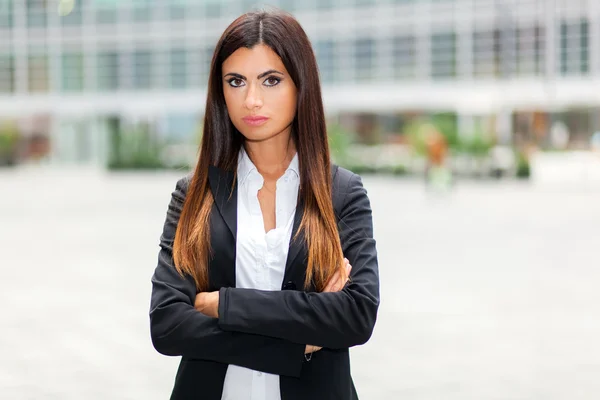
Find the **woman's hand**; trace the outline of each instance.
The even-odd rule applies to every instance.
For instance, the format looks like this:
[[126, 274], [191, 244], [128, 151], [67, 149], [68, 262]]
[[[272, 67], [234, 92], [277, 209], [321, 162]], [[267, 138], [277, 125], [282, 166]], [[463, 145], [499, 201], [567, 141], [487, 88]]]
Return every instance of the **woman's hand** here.
[[219, 295], [219, 291], [215, 291], [213, 292], [202, 292], [197, 294], [195, 299], [194, 306], [195, 309], [203, 314], [213, 318], [218, 318]]
[[336, 292], [341, 291], [348, 281], [352, 267], [349, 262], [345, 257], [344, 259], [346, 271], [346, 276], [342, 276], [338, 270], [334, 275], [327, 284], [323, 292]]

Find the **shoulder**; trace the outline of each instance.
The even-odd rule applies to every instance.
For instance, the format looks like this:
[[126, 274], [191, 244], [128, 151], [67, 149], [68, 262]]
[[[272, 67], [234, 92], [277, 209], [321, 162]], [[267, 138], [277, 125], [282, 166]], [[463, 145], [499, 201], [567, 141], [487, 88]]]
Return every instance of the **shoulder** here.
[[332, 189], [334, 196], [345, 192], [348, 187], [349, 187], [350, 183], [356, 174], [349, 170], [338, 166], [333, 164], [331, 168], [332, 178]]
[[175, 186], [175, 190], [171, 193], [174, 200], [178, 200], [182, 202], [184, 200], [188, 190], [188, 188], [193, 177], [193, 172], [191, 172], [186, 175], [178, 179]]
[[178, 179], [176, 184], [176, 188], [184, 191], [188, 191], [187, 190], [193, 177], [193, 172], [189, 172], [189, 173], [182, 177]]
[[362, 195], [367, 196], [363, 186], [361, 177], [349, 170], [332, 164], [332, 177], [333, 181], [332, 192], [334, 208], [337, 212], [341, 212], [346, 207], [347, 203], [352, 201], [358, 195]]

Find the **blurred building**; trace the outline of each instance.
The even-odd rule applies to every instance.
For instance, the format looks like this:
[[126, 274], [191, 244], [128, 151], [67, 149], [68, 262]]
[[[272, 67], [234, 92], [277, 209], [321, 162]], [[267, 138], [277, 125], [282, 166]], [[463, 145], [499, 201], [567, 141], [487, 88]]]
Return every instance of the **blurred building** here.
[[[411, 117], [425, 113], [453, 113], [460, 134], [467, 135], [478, 130], [489, 130], [503, 143], [533, 142], [539, 144], [548, 143], [553, 124], [558, 121], [567, 126], [571, 147], [585, 147], [592, 133], [600, 129], [600, 1], [594, 0], [272, 0], [266, 3], [295, 13], [313, 42], [323, 81], [327, 116], [350, 127], [364, 139], [395, 140]], [[104, 163], [112, 145], [111, 136], [144, 123], [173, 143], [195, 140], [204, 105], [208, 68], [214, 46], [223, 29], [239, 14], [265, 4], [247, 0], [0, 0], [0, 120], [15, 120], [24, 135], [47, 136], [54, 161]]]

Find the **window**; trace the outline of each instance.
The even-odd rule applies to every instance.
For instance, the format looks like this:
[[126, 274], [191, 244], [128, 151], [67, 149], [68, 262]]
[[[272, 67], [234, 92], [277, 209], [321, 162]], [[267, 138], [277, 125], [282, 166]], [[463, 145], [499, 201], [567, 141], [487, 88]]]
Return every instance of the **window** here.
[[28, 55], [28, 82], [29, 92], [48, 92], [49, 86], [48, 55], [43, 54]]
[[589, 73], [589, 24], [587, 20], [582, 20], [580, 24], [580, 71], [583, 73]]
[[563, 21], [560, 26], [560, 70], [562, 74], [566, 74], [568, 71], [568, 57], [569, 53], [568, 46], [568, 25]]
[[199, 81], [201, 87], [207, 87], [210, 70], [210, 66], [212, 58], [214, 51], [214, 47], [210, 47], [200, 48], [198, 56], [199, 56], [199, 64], [194, 66], [194, 70], [198, 71], [200, 77]]
[[392, 66], [394, 73], [394, 78], [397, 79], [413, 78], [415, 76], [416, 58], [416, 40], [414, 36], [396, 36], [392, 38]]
[[375, 48], [376, 44], [374, 40], [370, 38], [363, 38], [355, 41], [355, 56], [356, 76], [358, 80], [369, 80], [373, 78], [376, 53]]
[[118, 6], [116, 1], [104, 1], [95, 1], [95, 6], [96, 24], [113, 24], [117, 22], [118, 16], [117, 8]]
[[47, 22], [46, 15], [46, 0], [26, 0], [26, 9], [27, 25], [30, 27], [45, 27]]
[[498, 76], [500, 68], [500, 32], [496, 29], [494, 30], [473, 32], [473, 72], [475, 77], [489, 78]]
[[[242, 11], [243, 13], [251, 11], [256, 11], [258, 8], [260, 4], [259, 0], [242, 0], [241, 5], [242, 3]], [[281, 6], [280, 4], [280, 8], [285, 9]]]
[[187, 88], [187, 51], [184, 49], [172, 49], [170, 52], [170, 88]]
[[295, 1], [296, 0], [279, 0], [279, 4], [280, 8], [286, 11], [291, 12], [295, 11], [296, 6]]
[[207, 2], [206, 3], [206, 16], [210, 18], [217, 18], [222, 16], [223, 9], [222, 4], [222, 0], [211, 0]]
[[335, 0], [317, 0], [316, 4], [316, 8], [320, 10], [329, 10], [334, 8], [335, 4]]
[[544, 73], [545, 51], [545, 28], [538, 26], [533, 27], [525, 27], [517, 29], [517, 43], [516, 66], [518, 75], [524, 76], [531, 75], [541, 75]]
[[133, 83], [135, 89], [151, 89], [153, 82], [153, 72], [152, 53], [146, 49], [142, 51], [135, 51], [133, 54]]
[[0, 93], [12, 93], [14, 90], [14, 58], [10, 55], [0, 55]]
[[12, 27], [13, 23], [13, 0], [0, 0], [0, 28], [8, 28]]
[[456, 76], [456, 37], [455, 33], [438, 33], [431, 36], [431, 73], [433, 78], [448, 78]]
[[118, 89], [119, 85], [119, 55], [115, 52], [103, 52], [98, 54], [97, 59], [97, 67], [98, 89], [102, 91], [113, 91]]
[[62, 55], [62, 90], [69, 92], [78, 92], [83, 90], [84, 84], [84, 66], [83, 55], [80, 53], [67, 53]]
[[152, 0], [132, 0], [132, 17], [134, 21], [150, 21], [152, 14], [152, 9], [151, 4]]
[[186, 1], [184, 0], [171, 0], [169, 3], [169, 17], [172, 19], [176, 20], [180, 20], [185, 19], [187, 11], [186, 6]]
[[585, 20], [575, 22], [571, 21], [562, 21], [560, 25], [560, 59], [559, 66], [561, 74], [566, 75], [574, 75], [585, 74], [589, 72], [589, 23]]
[[316, 42], [316, 57], [320, 73], [320, 76], [323, 83], [330, 83], [335, 81], [335, 42], [331, 40], [321, 40]]
[[74, 26], [81, 25], [82, 21], [82, 8], [81, 1], [74, 1], [72, 10], [66, 9], [62, 12], [68, 12], [68, 14], [60, 16], [60, 21], [63, 26]]

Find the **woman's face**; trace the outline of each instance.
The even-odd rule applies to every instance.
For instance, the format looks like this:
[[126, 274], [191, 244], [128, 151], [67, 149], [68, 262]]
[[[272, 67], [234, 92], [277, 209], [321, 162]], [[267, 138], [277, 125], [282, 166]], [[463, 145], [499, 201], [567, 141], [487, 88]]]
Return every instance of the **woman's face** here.
[[297, 89], [278, 55], [270, 47], [261, 44], [250, 49], [242, 47], [234, 52], [224, 61], [222, 66], [224, 95], [229, 116], [235, 126], [244, 136], [249, 141], [265, 141], [281, 134], [290, 136], [291, 125], [296, 113], [296, 104]]

